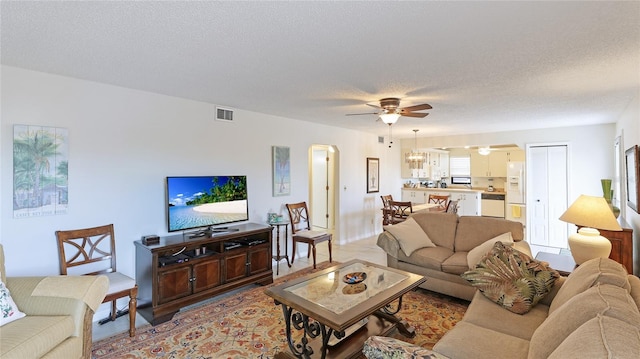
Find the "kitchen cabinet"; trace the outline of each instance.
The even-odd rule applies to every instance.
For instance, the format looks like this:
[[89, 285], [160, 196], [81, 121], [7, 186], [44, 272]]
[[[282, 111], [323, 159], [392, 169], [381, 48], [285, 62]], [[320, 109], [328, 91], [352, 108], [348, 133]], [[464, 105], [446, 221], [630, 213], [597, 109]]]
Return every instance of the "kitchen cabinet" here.
[[458, 215], [463, 216], [479, 216], [481, 212], [480, 209], [480, 201], [478, 192], [471, 192], [455, 193], [451, 193], [450, 200], [458, 200]]
[[507, 151], [507, 161], [510, 162], [524, 162], [525, 160], [525, 151], [523, 150], [514, 150], [510, 151]]
[[507, 152], [503, 151], [494, 151], [485, 156], [479, 154], [476, 152], [471, 152], [471, 177], [507, 177]]
[[428, 179], [438, 180], [442, 177], [448, 177], [449, 167], [449, 153], [425, 149], [418, 149], [418, 151], [426, 153], [426, 158], [422, 169], [411, 169], [405, 159], [406, 153], [412, 152], [413, 148], [403, 148], [401, 151], [401, 178]]
[[422, 204], [426, 203], [427, 196], [425, 191], [423, 190], [411, 189], [403, 189], [402, 192], [402, 201], [409, 201], [413, 203], [411, 204]]

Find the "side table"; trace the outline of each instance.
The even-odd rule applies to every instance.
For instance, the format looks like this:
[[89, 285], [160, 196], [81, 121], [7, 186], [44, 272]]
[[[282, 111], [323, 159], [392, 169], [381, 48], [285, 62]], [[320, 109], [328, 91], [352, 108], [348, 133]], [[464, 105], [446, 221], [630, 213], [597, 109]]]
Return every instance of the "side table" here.
[[[272, 257], [277, 263], [276, 275], [279, 275], [279, 263], [282, 259], [286, 259], [288, 267], [291, 268], [291, 263], [289, 262], [287, 241], [288, 237], [288, 226], [291, 222], [283, 220], [284, 221], [272, 222], [268, 222], [271, 227], [276, 229], [276, 254]], [[280, 234], [282, 226], [284, 226], [284, 255], [281, 255], [280, 248]]]
[[576, 264], [572, 256], [568, 255], [564, 255], [546, 252], [538, 252], [535, 257], [535, 259], [542, 261], [548, 262], [551, 268], [556, 270], [563, 276], [568, 276], [576, 268]]

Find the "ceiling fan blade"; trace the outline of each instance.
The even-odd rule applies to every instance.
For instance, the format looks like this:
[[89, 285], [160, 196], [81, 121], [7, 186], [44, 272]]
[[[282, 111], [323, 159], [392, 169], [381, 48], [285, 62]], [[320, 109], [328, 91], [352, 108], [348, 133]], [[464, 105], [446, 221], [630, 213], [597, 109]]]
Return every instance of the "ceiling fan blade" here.
[[383, 108], [377, 105], [373, 105], [368, 103], [365, 105], [379, 109]]
[[363, 115], [377, 115], [380, 113], [376, 112], [372, 112], [374, 113], [358, 113], [346, 114], [346, 116], [350, 116]]
[[416, 111], [432, 109], [432, 106], [428, 104], [422, 104], [418, 105], [415, 105], [402, 108], [400, 109], [403, 110], [412, 111]]
[[400, 112], [401, 116], [409, 117], [422, 118], [423, 118], [430, 114], [428, 113], [424, 113], [410, 112], [406, 112], [402, 111]]

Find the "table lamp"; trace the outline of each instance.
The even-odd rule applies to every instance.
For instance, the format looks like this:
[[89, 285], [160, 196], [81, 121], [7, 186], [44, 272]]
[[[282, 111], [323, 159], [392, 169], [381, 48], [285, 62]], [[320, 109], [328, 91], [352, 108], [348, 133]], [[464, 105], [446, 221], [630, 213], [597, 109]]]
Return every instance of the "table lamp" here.
[[606, 200], [602, 197], [598, 197], [582, 195], [558, 218], [563, 221], [574, 224], [580, 227], [577, 233], [570, 235], [568, 239], [569, 247], [575, 262], [579, 265], [590, 259], [601, 257], [608, 258], [611, 251], [611, 243], [607, 238], [600, 236], [598, 229], [616, 231], [622, 230]]

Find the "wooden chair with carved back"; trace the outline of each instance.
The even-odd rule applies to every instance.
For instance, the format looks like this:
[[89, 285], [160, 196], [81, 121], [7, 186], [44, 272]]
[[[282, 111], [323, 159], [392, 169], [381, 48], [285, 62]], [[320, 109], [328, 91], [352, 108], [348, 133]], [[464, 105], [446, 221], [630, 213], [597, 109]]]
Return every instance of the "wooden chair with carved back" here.
[[389, 204], [393, 199], [392, 195], [380, 195], [383, 205], [382, 209], [382, 213], [383, 225], [388, 225], [392, 222], [391, 221], [392, 212]]
[[292, 258], [291, 263], [293, 264], [295, 258], [297, 243], [307, 243], [309, 247], [309, 250], [307, 258], [313, 253], [313, 268], [316, 269], [316, 243], [328, 242], [329, 258], [329, 262], [332, 262], [332, 234], [323, 231], [311, 230], [311, 226], [309, 213], [306, 202], [298, 202], [300, 203], [286, 204], [292, 229], [292, 243], [293, 241]]
[[390, 224], [395, 224], [400, 223], [406, 220], [413, 212], [412, 202], [408, 201], [395, 201], [391, 200], [390, 203], [391, 213], [392, 211], [391, 217]]
[[130, 337], [135, 336], [135, 324], [138, 287], [134, 279], [121, 273], [117, 272], [114, 229], [113, 224], [96, 227], [72, 230], [60, 230], [55, 232], [57, 238], [60, 260], [60, 274], [65, 275], [106, 275], [109, 280], [109, 288], [103, 303], [112, 302], [110, 318], [100, 322], [112, 320], [125, 313], [117, 310], [116, 303], [117, 299], [128, 296], [129, 332]]
[[445, 212], [447, 208], [447, 205], [449, 201], [449, 195], [443, 195], [429, 194], [427, 203], [430, 203], [437, 204], [437, 207], [430, 208], [429, 211], [434, 212]]

